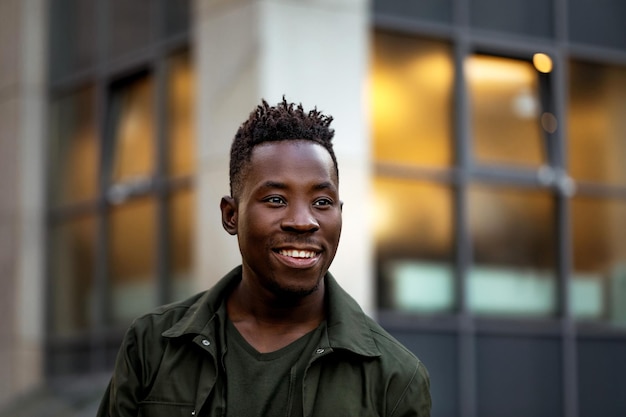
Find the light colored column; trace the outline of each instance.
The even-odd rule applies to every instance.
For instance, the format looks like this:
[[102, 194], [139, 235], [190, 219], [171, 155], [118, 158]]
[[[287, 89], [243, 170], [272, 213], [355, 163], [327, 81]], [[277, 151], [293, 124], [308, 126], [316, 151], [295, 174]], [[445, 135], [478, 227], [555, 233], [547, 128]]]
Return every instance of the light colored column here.
[[16, 371], [13, 355], [16, 349], [15, 338], [15, 326], [16, 260], [17, 247], [16, 243], [17, 231], [15, 225], [17, 208], [15, 203], [17, 191], [16, 181], [17, 171], [17, 123], [15, 122], [17, 113], [17, 102], [14, 91], [17, 83], [17, 48], [15, 40], [18, 29], [17, 24], [17, 0], [9, 1], [0, 1], [0, 63], [0, 123], [0, 289], [0, 358], [0, 406], [11, 397], [14, 390], [13, 381]]
[[19, 244], [17, 300], [18, 304], [18, 337], [19, 343], [16, 361], [19, 371], [16, 381], [16, 388], [21, 391], [38, 384], [43, 376], [43, 359], [45, 294], [44, 266], [45, 248], [45, 171], [47, 87], [46, 83], [47, 65], [47, 45], [48, 33], [46, 0], [21, 0], [20, 30], [22, 55], [19, 61], [20, 78], [19, 161]]
[[239, 125], [263, 98], [273, 105], [285, 95], [288, 101], [301, 102], [306, 109], [316, 107], [334, 117], [335, 147], [340, 169], [340, 191], [344, 204], [344, 227], [339, 251], [331, 270], [345, 289], [349, 291], [367, 311], [372, 311], [372, 265], [371, 236], [368, 214], [370, 203], [370, 149], [366, 105], [366, 89], [368, 70], [368, 1], [362, 0], [196, 0], [194, 14], [194, 50], [199, 89], [197, 108], [199, 149], [198, 160], [198, 207], [199, 225], [197, 246], [198, 288], [206, 288], [232, 266], [241, 262], [235, 239], [222, 230], [218, 211], [219, 198], [228, 192], [228, 154], [231, 141]]
[[45, 87], [45, 0], [0, 0], [0, 124], [0, 288], [0, 385], [0, 404], [41, 382], [43, 371], [42, 351], [43, 337], [43, 238], [43, 166]]

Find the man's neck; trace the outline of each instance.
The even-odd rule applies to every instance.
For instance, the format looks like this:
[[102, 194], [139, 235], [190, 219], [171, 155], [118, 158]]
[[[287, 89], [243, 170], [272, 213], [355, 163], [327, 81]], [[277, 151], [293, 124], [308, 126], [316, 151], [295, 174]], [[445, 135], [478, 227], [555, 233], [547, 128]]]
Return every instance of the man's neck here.
[[298, 297], [279, 297], [249, 286], [243, 279], [230, 295], [227, 301], [227, 309], [228, 317], [248, 343], [261, 353], [275, 351], [293, 342], [318, 327], [325, 317], [324, 289], [324, 281], [320, 282], [320, 286], [313, 293]]

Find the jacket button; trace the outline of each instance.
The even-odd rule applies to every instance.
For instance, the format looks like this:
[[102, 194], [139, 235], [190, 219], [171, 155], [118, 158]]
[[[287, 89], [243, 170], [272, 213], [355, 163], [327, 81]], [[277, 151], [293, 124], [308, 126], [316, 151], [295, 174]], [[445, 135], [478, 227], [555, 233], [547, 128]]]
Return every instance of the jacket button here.
[[206, 339], [204, 339], [203, 338], [202, 343], [204, 346], [208, 346], [210, 345], [210, 341]]
[[316, 351], [317, 354], [321, 354], [324, 353], [325, 349], [321, 348], [318, 348]]

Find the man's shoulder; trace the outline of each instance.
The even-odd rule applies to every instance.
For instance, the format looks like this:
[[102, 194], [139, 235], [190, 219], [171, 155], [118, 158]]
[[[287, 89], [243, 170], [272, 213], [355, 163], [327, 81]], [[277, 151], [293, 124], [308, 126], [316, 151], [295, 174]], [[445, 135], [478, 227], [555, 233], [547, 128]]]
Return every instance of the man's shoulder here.
[[385, 356], [390, 356], [396, 358], [400, 361], [407, 363], [406, 361], [418, 363], [419, 360], [414, 353], [382, 327], [380, 324], [370, 317], [366, 315], [366, 321], [370, 330], [370, 333], [382, 355]]
[[171, 330], [167, 335], [175, 337], [187, 333], [199, 332], [206, 323], [218, 309], [227, 295], [240, 278], [241, 274], [241, 268], [237, 267], [220, 279], [217, 283], [207, 290], [195, 294], [183, 300], [160, 306], [145, 314], [135, 319], [131, 327], [138, 330], [147, 329], [159, 333]]
[[131, 329], [138, 331], [152, 331], [160, 333], [168, 329], [185, 317], [190, 310], [196, 307], [207, 291], [205, 290], [185, 299], [159, 306], [148, 312], [136, 318], [131, 325]]
[[410, 350], [370, 317], [367, 318], [371, 334], [380, 352], [378, 363], [379, 363], [384, 374], [393, 375], [399, 385], [407, 384], [415, 386], [422, 390], [430, 385], [430, 379], [428, 370], [422, 361]]

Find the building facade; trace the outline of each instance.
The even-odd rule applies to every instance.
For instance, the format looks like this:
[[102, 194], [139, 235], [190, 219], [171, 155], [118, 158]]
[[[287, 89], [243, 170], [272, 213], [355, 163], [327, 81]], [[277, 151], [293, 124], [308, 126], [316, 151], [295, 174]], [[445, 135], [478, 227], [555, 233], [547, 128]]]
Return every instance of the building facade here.
[[0, 3], [0, 193], [0, 255], [1, 285], [0, 404], [8, 415], [93, 415], [125, 329], [134, 317], [151, 308], [207, 288], [240, 261], [235, 240], [222, 230], [217, 204], [228, 191], [228, 148], [238, 126], [263, 97], [273, 104], [283, 97], [333, 114], [344, 207], [343, 241], [331, 270], [359, 303], [426, 363], [432, 377], [433, 417], [543, 416], [623, 416], [626, 412], [626, 355], [626, 92], [626, 6], [618, 1], [552, 0], [383, 0], [174, 0], [5, 0]]

